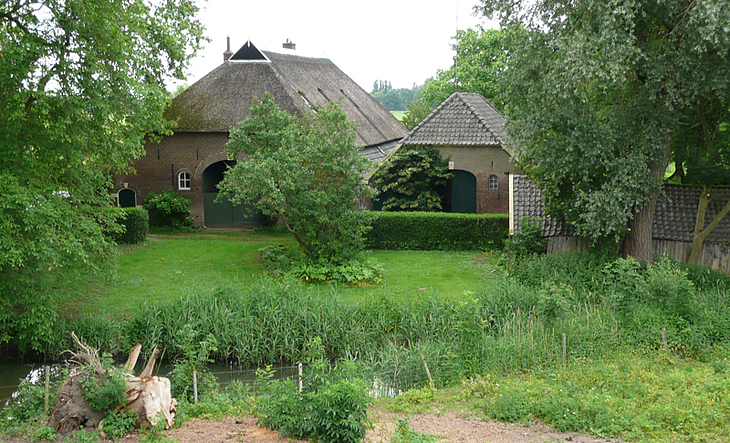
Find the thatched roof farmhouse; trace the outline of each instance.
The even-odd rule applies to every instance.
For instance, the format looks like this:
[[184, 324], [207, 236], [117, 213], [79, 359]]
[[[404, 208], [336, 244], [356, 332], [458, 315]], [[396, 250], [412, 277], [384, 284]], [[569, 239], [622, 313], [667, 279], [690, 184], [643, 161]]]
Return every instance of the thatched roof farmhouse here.
[[174, 134], [157, 143], [147, 143], [146, 155], [134, 163], [137, 174], [116, 178], [114, 193], [121, 206], [141, 205], [149, 191], [157, 193], [171, 189], [191, 200], [191, 214], [196, 225], [202, 227], [231, 227], [256, 222], [255, 218], [246, 217], [242, 208], [234, 208], [228, 203], [215, 202], [217, 187], [227, 166], [225, 147], [231, 128], [248, 116], [250, 107], [268, 92], [282, 109], [294, 115], [313, 112], [316, 106], [336, 102], [357, 126], [357, 142], [362, 148], [361, 153], [377, 163], [389, 153], [407, 132], [406, 128], [379, 103], [327, 58], [299, 56], [289, 41], [280, 52], [259, 50], [250, 41], [233, 54], [228, 47], [222, 64], [174, 98], [164, 116], [177, 123]]

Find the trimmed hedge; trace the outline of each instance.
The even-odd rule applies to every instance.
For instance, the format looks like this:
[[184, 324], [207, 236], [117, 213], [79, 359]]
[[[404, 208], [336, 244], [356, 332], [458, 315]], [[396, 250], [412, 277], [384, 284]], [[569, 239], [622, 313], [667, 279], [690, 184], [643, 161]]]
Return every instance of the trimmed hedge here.
[[135, 244], [144, 241], [149, 230], [149, 217], [148, 212], [146, 209], [139, 207], [131, 207], [127, 208], [122, 208], [123, 214], [119, 221], [125, 228], [124, 232], [117, 235], [115, 239], [118, 243]]
[[428, 212], [369, 212], [372, 228], [366, 236], [366, 247], [371, 249], [402, 250], [459, 250], [501, 248], [508, 237], [509, 216], [502, 214], [463, 214]]

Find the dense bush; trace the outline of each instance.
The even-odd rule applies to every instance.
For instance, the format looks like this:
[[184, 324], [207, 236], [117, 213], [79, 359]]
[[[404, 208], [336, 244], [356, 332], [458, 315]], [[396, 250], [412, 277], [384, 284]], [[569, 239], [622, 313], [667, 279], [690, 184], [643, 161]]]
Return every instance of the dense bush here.
[[119, 243], [131, 244], [135, 244], [145, 241], [149, 228], [149, 214], [147, 210], [143, 208], [131, 207], [133, 208], [121, 208], [123, 216], [120, 219], [120, 224], [125, 227], [123, 232], [115, 236], [115, 240]]
[[464, 214], [413, 212], [369, 212], [372, 229], [367, 233], [367, 248], [378, 249], [426, 250], [459, 250], [493, 248], [501, 247], [507, 238], [509, 220], [507, 215], [499, 214]]
[[259, 410], [260, 417], [258, 424], [267, 428], [279, 431], [280, 435], [297, 437], [325, 443], [356, 442], [362, 441], [370, 424], [367, 415], [367, 408], [371, 402], [367, 394], [366, 383], [355, 376], [353, 365], [345, 361], [332, 369], [324, 360], [319, 359], [308, 366], [303, 379], [303, 389], [301, 393], [291, 379], [283, 381], [268, 381], [263, 392]]
[[150, 213], [150, 223], [155, 226], [167, 226], [171, 228], [183, 230], [192, 227], [193, 223], [190, 214], [190, 200], [177, 195], [174, 191], [169, 190], [159, 194], [151, 192], [146, 197], [144, 206]]

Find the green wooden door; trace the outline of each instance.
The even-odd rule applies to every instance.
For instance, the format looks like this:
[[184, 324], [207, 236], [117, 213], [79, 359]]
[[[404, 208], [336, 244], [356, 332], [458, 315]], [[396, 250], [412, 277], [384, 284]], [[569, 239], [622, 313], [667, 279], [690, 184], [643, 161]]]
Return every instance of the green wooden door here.
[[234, 162], [219, 162], [209, 166], [204, 172], [203, 179], [204, 212], [205, 222], [205, 226], [209, 228], [228, 228], [241, 227], [245, 225], [252, 225], [260, 223], [260, 218], [256, 212], [252, 211], [245, 205], [233, 205], [228, 199], [221, 199], [221, 201], [216, 201], [218, 197], [218, 190], [217, 186], [222, 180], [226, 169]]
[[466, 171], [458, 170], [454, 170], [451, 182], [451, 212], [456, 213], [476, 213], [476, 177], [472, 174]]

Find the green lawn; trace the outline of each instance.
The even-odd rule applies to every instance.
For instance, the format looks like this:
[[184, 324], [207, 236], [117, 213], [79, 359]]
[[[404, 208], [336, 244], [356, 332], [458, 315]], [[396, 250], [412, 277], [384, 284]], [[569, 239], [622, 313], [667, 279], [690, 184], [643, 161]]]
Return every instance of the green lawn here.
[[[146, 242], [140, 245], [121, 247], [116, 269], [112, 276], [61, 290], [65, 311], [122, 315], [131, 311], [140, 303], [174, 299], [178, 296], [217, 287], [225, 283], [252, 284], [264, 274], [263, 266], [257, 260], [257, 249], [272, 244], [286, 244], [295, 246], [294, 239], [287, 235], [255, 235], [245, 232], [230, 233], [170, 235], [151, 235]], [[390, 297], [407, 299], [426, 294], [434, 294], [440, 297], [459, 297], [466, 291], [479, 291], [491, 282], [495, 267], [487, 263], [490, 257], [478, 252], [405, 251], [369, 251], [368, 255], [383, 266], [383, 283], [359, 288], [337, 286], [336, 291], [357, 298], [364, 298], [385, 294]], [[332, 284], [310, 285], [312, 291], [332, 291]]]

